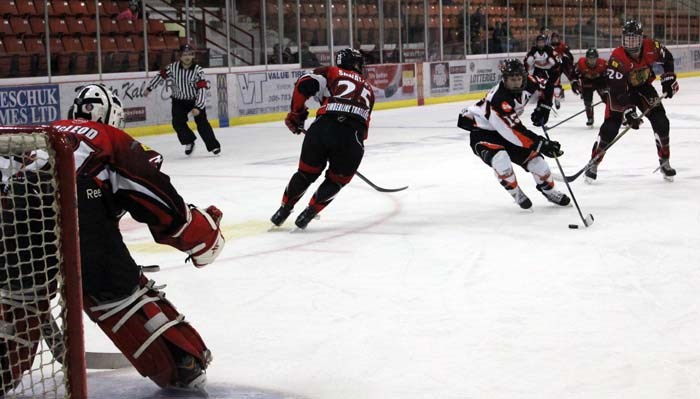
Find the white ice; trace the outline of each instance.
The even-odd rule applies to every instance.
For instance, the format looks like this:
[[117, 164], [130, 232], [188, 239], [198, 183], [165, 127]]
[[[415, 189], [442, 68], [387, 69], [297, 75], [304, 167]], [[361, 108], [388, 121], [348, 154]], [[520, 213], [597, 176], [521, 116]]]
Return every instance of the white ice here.
[[[139, 264], [160, 264], [162, 271], [149, 276], [166, 285], [167, 296], [202, 334], [215, 356], [208, 372], [210, 398], [417, 399], [550, 399], [659, 398], [692, 399], [700, 397], [700, 173], [697, 161], [700, 154], [700, 78], [680, 79], [680, 93], [664, 102], [671, 124], [671, 163], [679, 172], [673, 184], [652, 173], [658, 165], [653, 134], [648, 121], [621, 139], [606, 156], [595, 185], [585, 185], [582, 177], [571, 185], [583, 212], [595, 215], [595, 223], [588, 229], [570, 230], [568, 224], [581, 222], [575, 208], [551, 205], [537, 192], [531, 175], [516, 167], [520, 184], [533, 201], [533, 212], [519, 210], [488, 168], [469, 150], [467, 133], [456, 127], [457, 114], [468, 102], [374, 112], [361, 172], [381, 186], [411, 186], [407, 191], [383, 195], [355, 178], [305, 231], [293, 231], [293, 221], [320, 181], [312, 187], [282, 229], [271, 232], [269, 218], [279, 205], [286, 183], [295, 170], [303, 137], [291, 135], [281, 122], [217, 129], [223, 150], [221, 157], [209, 156], [200, 140], [193, 156], [187, 159], [174, 134], [141, 139], [165, 155], [164, 169], [186, 201], [202, 206], [214, 204], [222, 209], [226, 249], [215, 263], [199, 270], [184, 261], [185, 254], [153, 243], [146, 228], [128, 219], [122, 223], [125, 239]], [[161, 398], [173, 396], [130, 369], [88, 373], [91, 398]], [[562, 142], [564, 170], [570, 175], [585, 164], [603, 118], [603, 105], [596, 108], [595, 129], [586, 128], [583, 115], [552, 130], [551, 137]], [[88, 351], [117, 351], [94, 325], [86, 321]], [[581, 101], [570, 92], [552, 124], [584, 108]], [[559, 173], [553, 160], [548, 160], [554, 174]]]

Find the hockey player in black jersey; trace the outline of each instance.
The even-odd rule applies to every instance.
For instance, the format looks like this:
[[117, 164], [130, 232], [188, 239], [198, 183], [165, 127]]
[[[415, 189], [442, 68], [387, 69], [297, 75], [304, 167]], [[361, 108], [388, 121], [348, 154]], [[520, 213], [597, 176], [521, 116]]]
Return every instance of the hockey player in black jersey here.
[[530, 117], [535, 126], [543, 126], [547, 123], [551, 109], [553, 98], [555, 85], [559, 77], [558, 69], [559, 65], [555, 57], [553, 48], [547, 44], [547, 37], [542, 34], [537, 36], [536, 41], [536, 45], [526, 54], [525, 61], [525, 70], [528, 71], [533, 67], [533, 76], [543, 79], [545, 82], [544, 90], [542, 90], [542, 99], [539, 103], [537, 108]]
[[563, 206], [570, 204], [570, 198], [554, 188], [554, 183], [549, 167], [542, 156], [552, 157], [564, 155], [558, 142], [549, 140], [527, 129], [518, 118], [531, 96], [544, 89], [542, 82], [536, 78], [528, 75], [522, 63], [515, 59], [506, 59], [501, 67], [502, 77], [501, 82], [489, 91], [485, 98], [463, 110], [458, 119], [458, 126], [470, 132], [470, 145], [475, 155], [493, 169], [500, 183], [514, 199], [521, 208], [526, 209], [532, 207], [532, 203], [519, 186], [511, 164], [516, 163], [533, 175], [538, 190], [551, 202]]

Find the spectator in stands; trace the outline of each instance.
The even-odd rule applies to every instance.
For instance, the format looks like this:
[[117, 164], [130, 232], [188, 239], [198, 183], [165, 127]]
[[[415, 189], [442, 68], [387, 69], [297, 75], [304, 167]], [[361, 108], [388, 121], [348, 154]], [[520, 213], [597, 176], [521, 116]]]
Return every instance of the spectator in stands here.
[[502, 22], [497, 22], [493, 30], [490, 53], [503, 53], [505, 45], [505, 32], [502, 26]]
[[129, 20], [136, 21], [140, 17], [142, 13], [142, 9], [139, 0], [131, 0], [126, 10], [122, 11], [117, 17], [117, 20]]
[[354, 49], [358, 50], [363, 56], [364, 60], [364, 64], [367, 65], [376, 63], [374, 57], [370, 51], [366, 51], [361, 48], [362, 44], [360, 40], [355, 38], [354, 43]]
[[301, 47], [300, 53], [301, 59], [301, 66], [305, 68], [309, 67], [313, 68], [321, 66], [320, 62], [314, 53], [310, 51], [309, 42], [302, 42]]
[[284, 48], [282, 51], [282, 58], [280, 59], [280, 44], [274, 44], [272, 54], [268, 58], [268, 64], [287, 64], [296, 62], [295, 56], [293, 56], [289, 47]]

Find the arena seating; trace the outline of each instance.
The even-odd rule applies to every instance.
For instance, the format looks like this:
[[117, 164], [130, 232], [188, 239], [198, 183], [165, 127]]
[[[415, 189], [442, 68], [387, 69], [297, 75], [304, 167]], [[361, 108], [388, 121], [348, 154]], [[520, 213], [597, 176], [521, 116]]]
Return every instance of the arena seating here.
[[[104, 72], [143, 71], [144, 58], [143, 51], [143, 20], [117, 20], [118, 13], [128, 7], [128, 1], [116, 1], [104, 0], [99, 2], [99, 20], [94, 0], [49, 0], [47, 14], [44, 9], [45, 0], [5, 0], [0, 2], [0, 78], [46, 75], [49, 58], [53, 75], [97, 73], [97, 30], [101, 33], [100, 46], [103, 54], [101, 59]], [[150, 19], [147, 23], [148, 41], [152, 53], [149, 57], [149, 68], [154, 70], [175, 59], [175, 52], [181, 43], [177, 31], [168, 31], [162, 20]], [[49, 36], [46, 38], [46, 13], [48, 17]], [[47, 40], [50, 48], [50, 58], [46, 54]]]

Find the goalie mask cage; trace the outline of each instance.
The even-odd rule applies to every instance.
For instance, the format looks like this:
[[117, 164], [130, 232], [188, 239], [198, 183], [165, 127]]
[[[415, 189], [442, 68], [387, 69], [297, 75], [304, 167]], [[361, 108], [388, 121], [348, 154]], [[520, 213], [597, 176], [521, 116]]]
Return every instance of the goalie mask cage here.
[[29, 126], [25, 127], [0, 127], [0, 392], [0, 398], [87, 398], [82, 316], [82, 300], [77, 222], [77, 205], [75, 171], [72, 145], [66, 135], [48, 126]]

